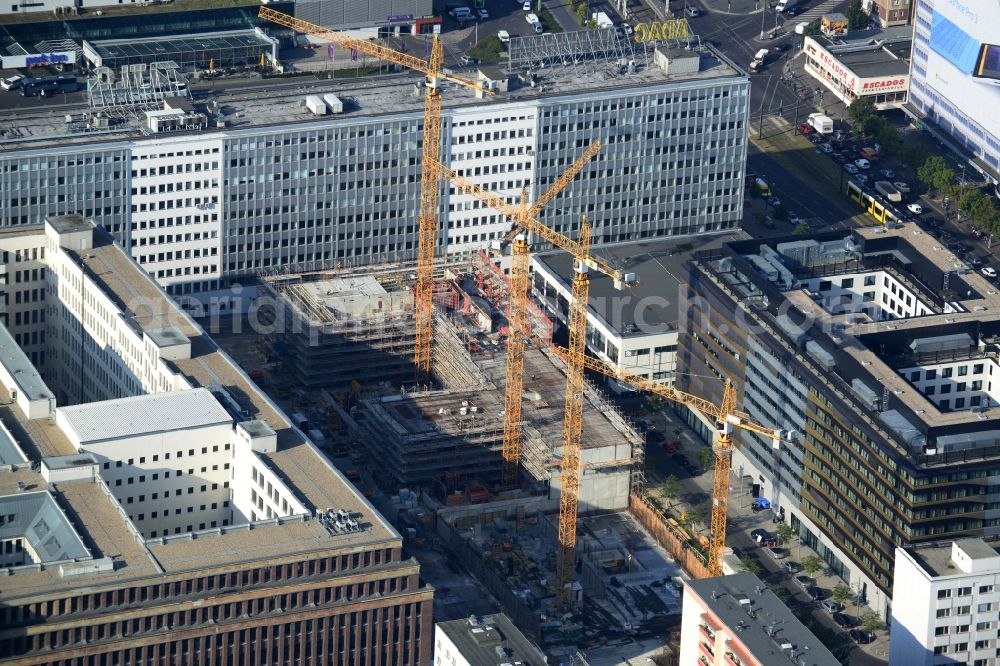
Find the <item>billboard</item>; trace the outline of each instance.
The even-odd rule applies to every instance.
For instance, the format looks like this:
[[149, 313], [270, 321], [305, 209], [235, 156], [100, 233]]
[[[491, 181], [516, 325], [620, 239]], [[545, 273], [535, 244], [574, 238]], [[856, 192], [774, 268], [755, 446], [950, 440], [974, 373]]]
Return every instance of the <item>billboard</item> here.
[[977, 123], [993, 137], [1000, 137], [1000, 115], [996, 111], [1000, 106], [1000, 28], [1000, 2], [985, 2], [974, 0], [936, 0], [933, 9], [925, 81], [942, 97], [942, 103], [953, 105], [949, 116], [965, 116]]

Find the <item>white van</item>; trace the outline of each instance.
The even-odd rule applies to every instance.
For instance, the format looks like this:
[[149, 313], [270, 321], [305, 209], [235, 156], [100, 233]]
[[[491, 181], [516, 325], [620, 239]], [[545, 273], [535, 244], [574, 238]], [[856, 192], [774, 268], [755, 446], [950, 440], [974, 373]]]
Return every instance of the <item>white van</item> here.
[[0, 80], [0, 86], [3, 90], [8, 91], [19, 87], [24, 78], [24, 76], [16, 75]]

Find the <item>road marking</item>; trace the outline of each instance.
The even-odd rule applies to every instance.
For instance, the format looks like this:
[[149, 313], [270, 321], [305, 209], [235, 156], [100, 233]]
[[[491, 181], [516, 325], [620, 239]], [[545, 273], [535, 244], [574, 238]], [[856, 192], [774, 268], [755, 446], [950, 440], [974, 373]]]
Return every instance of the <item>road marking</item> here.
[[799, 15], [789, 19], [796, 23], [804, 21], [809, 22], [819, 18], [842, 1], [843, 0], [826, 0], [819, 5]]

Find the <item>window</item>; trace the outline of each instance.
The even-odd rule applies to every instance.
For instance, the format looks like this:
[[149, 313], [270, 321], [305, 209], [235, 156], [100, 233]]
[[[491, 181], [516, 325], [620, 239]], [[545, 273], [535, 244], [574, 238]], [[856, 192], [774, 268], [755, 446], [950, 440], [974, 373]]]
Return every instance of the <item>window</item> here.
[[972, 587], [961, 587], [963, 588], [958, 588], [957, 592], [957, 596], [966, 596], [971, 595], [972, 591]]
[[951, 616], [951, 608], [946, 608], [944, 609], [938, 609], [936, 612], [936, 618], [946, 618]]
[[935, 630], [935, 635], [938, 636], [945, 635], [949, 634], [950, 630], [950, 626], [944, 626], [942, 627], [937, 627]]
[[940, 599], [946, 598], [950, 598], [952, 591], [949, 589], [943, 589], [938, 591], [937, 598]]
[[876, 283], [876, 275], [867, 275], [864, 279], [864, 286], [874, 286]]
[[995, 609], [996, 604], [991, 602], [986, 602], [988, 603], [983, 603], [979, 604], [977, 608], [977, 612], [981, 613], [985, 612], [989, 612]]
[[981, 594], [985, 594], [990, 593], [994, 591], [994, 586], [992, 585], [985, 585], [979, 587], [979, 593]]

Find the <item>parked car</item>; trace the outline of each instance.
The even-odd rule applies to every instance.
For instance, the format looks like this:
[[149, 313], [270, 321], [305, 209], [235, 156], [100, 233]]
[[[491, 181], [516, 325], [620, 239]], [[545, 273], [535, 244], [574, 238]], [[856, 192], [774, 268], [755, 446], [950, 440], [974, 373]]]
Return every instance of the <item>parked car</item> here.
[[791, 48], [790, 44], [784, 43], [786, 44], [781, 44], [771, 47], [771, 54], [779, 54], [787, 52]]
[[870, 160], [863, 158], [857, 158], [854, 163], [857, 168], [864, 170], [868, 169], [870, 166]]
[[975, 268], [982, 266], [985, 262], [984, 258], [978, 256], [973, 254], [966, 254], [963, 258], [966, 263]]
[[479, 8], [477, 11], [478, 16], [480, 20], [486, 20], [490, 18], [490, 15], [487, 9], [483, 8]]
[[809, 587], [806, 591], [813, 600], [823, 600], [826, 596], [826, 591], [819, 587], [813, 586], [814, 587]]
[[786, 560], [781, 565], [783, 570], [791, 574], [795, 573], [800, 570], [800, 565], [794, 561]]
[[906, 194], [910, 192], [910, 186], [906, 182], [900, 181], [896, 181], [892, 184], [900, 193]]
[[980, 270], [983, 276], [987, 277], [992, 279], [997, 277], [997, 271], [993, 267], [989, 266], [983, 266]]
[[823, 143], [818, 146], [818, 148], [821, 152], [825, 154], [830, 154], [833, 152], [833, 148], [827, 143]]
[[681, 466], [687, 465], [689, 461], [685, 455], [681, 453], [677, 453], [673, 455], [672, 454], [671, 458], [674, 462]]
[[895, 176], [894, 172], [889, 169], [881, 169], [878, 174], [883, 178], [890, 180]]
[[788, 222], [793, 225], [798, 225], [801, 220], [796, 212], [792, 211], [787, 212], [788, 218]]
[[663, 449], [668, 453], [677, 453], [678, 450], [677, 443], [672, 441], [668, 441], [663, 443]]
[[700, 15], [700, 10], [696, 7], [690, 5], [686, 7], [688, 16], [692, 17], [696, 17]]
[[798, 130], [802, 135], [807, 136], [815, 132], [814, 128], [809, 125], [805, 123], [802, 123], [797, 126]]
[[838, 612], [842, 609], [842, 605], [838, 602], [831, 600], [823, 600], [820, 604], [822, 608], [828, 612], [833, 613]]
[[855, 625], [855, 621], [852, 617], [840, 612], [834, 612], [832, 618], [837, 625], [844, 629], [849, 629]]
[[781, 205], [781, 202], [779, 198], [775, 196], [767, 198], [767, 204], [772, 207], [777, 207]]
[[852, 629], [849, 633], [850, 638], [855, 642], [861, 644], [869, 644], [874, 640], [875, 636], [873, 632], [854, 629]]
[[467, 55], [463, 55], [460, 59], [460, 63], [464, 66], [469, 66], [478, 64], [479, 61], [477, 59]]
[[505, 44], [510, 42], [510, 35], [508, 31], [504, 30], [500, 30], [497, 34], [498, 38], [499, 38], [500, 42]]
[[769, 556], [773, 559], [778, 560], [784, 559], [789, 555], [789, 551], [785, 549], [779, 548], [770, 548], [768, 551]]
[[522, 4], [522, 10], [527, 11], [531, 11], [531, 8], [532, 9], [530, 0], [525, 0]]
[[815, 584], [816, 580], [808, 576], [804, 575], [798, 575], [793, 578], [793, 582], [800, 587], [805, 590], [812, 588]]
[[756, 528], [750, 532], [750, 536], [754, 541], [758, 541], [762, 538], [769, 538], [771, 537], [770, 533], [766, 530], [761, 528]]
[[912, 203], [907, 205], [907, 210], [916, 215], [919, 215], [923, 213], [923, 209], [921, 205], [917, 203]]
[[848, 162], [843, 165], [843, 169], [848, 173], [853, 175], [858, 173], [859, 170], [857, 166], [853, 163]]

